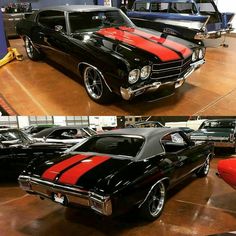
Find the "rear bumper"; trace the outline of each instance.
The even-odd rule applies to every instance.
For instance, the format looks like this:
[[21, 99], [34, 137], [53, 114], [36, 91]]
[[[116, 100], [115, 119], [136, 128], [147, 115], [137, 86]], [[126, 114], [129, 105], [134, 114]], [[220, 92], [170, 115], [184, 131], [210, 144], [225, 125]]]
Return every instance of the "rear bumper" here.
[[157, 91], [160, 87], [173, 84], [174, 88], [176, 89], [182, 86], [187, 78], [188, 77], [194, 72], [194, 70], [200, 66], [205, 63], [205, 59], [203, 59], [191, 64], [189, 70], [185, 73], [183, 77], [179, 78], [175, 81], [164, 82], [164, 83], [160, 81], [156, 81], [149, 84], [143, 85], [137, 88], [134, 88], [130, 87], [126, 88], [120, 87], [120, 93], [123, 99], [128, 100], [130, 100], [135, 97], [145, 93], [149, 93]]
[[79, 207], [80, 206], [87, 207], [103, 215], [110, 216], [112, 213], [112, 206], [110, 198], [106, 196], [102, 196], [95, 193], [79, 189], [79, 188], [62, 185], [55, 183], [24, 175], [20, 175], [18, 179], [21, 188], [31, 194], [38, 195], [41, 197], [49, 199], [53, 201], [61, 204], [65, 206], [70, 205]]

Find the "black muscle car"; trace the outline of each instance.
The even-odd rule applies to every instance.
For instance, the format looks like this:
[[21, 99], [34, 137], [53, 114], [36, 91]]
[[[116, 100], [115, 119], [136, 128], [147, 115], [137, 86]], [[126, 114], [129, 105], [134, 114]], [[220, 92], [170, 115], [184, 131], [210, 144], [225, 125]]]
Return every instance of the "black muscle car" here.
[[16, 178], [27, 166], [34, 158], [47, 159], [54, 158], [58, 155], [60, 156], [63, 151], [67, 149], [67, 145], [63, 144], [43, 143], [36, 142], [28, 137], [25, 133], [17, 129], [9, 128], [5, 129], [0, 129], [0, 177], [11, 177]]
[[31, 60], [35, 60], [39, 59], [44, 55], [56, 63], [73, 72], [82, 77], [87, 93], [94, 101], [102, 103], [109, 102], [112, 95], [115, 93], [122, 96], [124, 100], [129, 100], [136, 96], [149, 92], [157, 91], [160, 88], [173, 90], [181, 86], [193, 71], [204, 63], [205, 49], [203, 45], [191, 42], [169, 35], [154, 31], [136, 27], [122, 11], [116, 8], [110, 7], [80, 5], [72, 6], [58, 6], [46, 8], [36, 12], [30, 17], [18, 23], [17, 28], [18, 34], [24, 39], [27, 54]]
[[29, 193], [38, 195], [42, 198], [46, 198], [66, 206], [84, 206], [92, 209], [97, 212], [107, 216], [121, 214], [134, 207], [138, 207], [140, 211], [147, 219], [154, 220], [160, 215], [163, 209], [167, 190], [168, 190], [188, 176], [194, 173], [199, 177], [206, 176], [209, 170], [210, 160], [213, 155], [211, 146], [206, 143], [195, 146], [182, 131], [178, 129], [164, 128], [135, 128], [131, 129], [116, 130], [93, 136], [83, 143], [75, 146], [70, 149], [58, 159], [41, 162], [38, 160], [27, 167], [19, 177], [20, 186]]

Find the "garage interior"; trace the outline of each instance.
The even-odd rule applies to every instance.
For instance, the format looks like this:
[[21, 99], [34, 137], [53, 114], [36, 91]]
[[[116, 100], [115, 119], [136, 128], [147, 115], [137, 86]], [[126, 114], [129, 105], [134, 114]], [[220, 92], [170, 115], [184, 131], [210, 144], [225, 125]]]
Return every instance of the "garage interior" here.
[[[67, 208], [48, 200], [42, 200], [36, 196], [28, 194], [21, 190], [16, 180], [0, 179], [0, 230], [1, 236], [16, 235], [73, 235], [71, 234], [86, 235], [156, 235], [225, 235], [231, 231], [232, 236], [236, 228], [236, 191], [216, 175], [218, 161], [230, 158], [236, 158], [235, 154], [230, 149], [215, 148], [215, 157], [212, 159], [208, 176], [203, 178], [197, 178], [194, 174], [168, 192], [166, 204], [160, 218], [152, 222], [146, 221], [133, 210], [126, 215], [117, 216], [113, 218], [108, 218], [95, 213], [90, 210], [79, 208]], [[158, 121], [167, 127], [188, 127], [196, 131], [205, 119], [218, 119], [223, 117], [201, 117], [203, 118], [193, 117], [191, 121], [186, 117], [169, 117], [118, 116], [101, 116], [97, 117], [89, 116], [70, 116], [66, 117], [60, 116], [28, 116], [14, 116], [6, 117], [0, 117], [0, 125], [18, 128], [22, 128], [31, 125], [53, 124], [71, 126], [80, 125], [103, 129], [123, 128], [138, 122], [151, 121]], [[235, 119], [235, 117], [226, 117], [228, 118]]]
[[111, 104], [105, 105], [101, 105], [94, 102], [89, 98], [81, 81], [81, 79], [61, 71], [50, 63], [49, 65], [44, 61], [34, 62], [27, 58], [25, 51], [23, 39], [10, 39], [11, 46], [18, 49], [24, 56], [24, 61], [14, 61], [6, 65], [0, 69], [0, 81], [1, 93], [18, 115], [56, 115], [75, 115], [79, 114], [88, 115], [126, 115], [130, 114], [135, 115], [151, 115], [155, 114], [162, 115], [186, 115], [190, 116], [197, 115], [236, 115], [236, 79], [235, 63], [236, 51], [236, 41], [234, 37], [227, 37], [226, 41], [230, 46], [227, 48], [208, 48], [206, 55], [206, 63], [188, 78], [186, 83], [175, 92], [172, 96], [158, 100], [154, 100], [157, 98], [146, 98], [146, 101], [138, 97], [132, 101], [126, 101], [119, 98], [115, 99]]
[[218, 161], [229, 157], [217, 155], [211, 163], [211, 168], [207, 178], [198, 179], [194, 175], [186, 181], [183, 185], [179, 186], [170, 193], [163, 212], [160, 218], [152, 223], [144, 221], [131, 212], [128, 216], [122, 216], [111, 219], [103, 217], [83, 209], [64, 208], [64, 207], [47, 200], [41, 200], [37, 197], [26, 194], [19, 187], [17, 183], [0, 183], [0, 223], [1, 235], [66, 235], [96, 235], [100, 236], [105, 235], [186, 235], [218, 235], [229, 232], [235, 231], [236, 227], [236, 194], [234, 189], [233, 189], [216, 176], [216, 165]]

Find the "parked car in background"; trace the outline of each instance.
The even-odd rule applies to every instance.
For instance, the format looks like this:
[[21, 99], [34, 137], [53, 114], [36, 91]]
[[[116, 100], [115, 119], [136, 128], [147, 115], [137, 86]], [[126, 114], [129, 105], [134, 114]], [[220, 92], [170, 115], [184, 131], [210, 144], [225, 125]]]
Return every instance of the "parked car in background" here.
[[187, 127], [177, 127], [184, 132], [189, 135], [196, 130], [193, 129], [188, 127]]
[[217, 175], [221, 178], [228, 184], [235, 189], [236, 189], [236, 158], [228, 158], [230, 159], [221, 160], [218, 162], [218, 166], [217, 167], [218, 171]]
[[165, 203], [167, 191], [174, 186], [183, 181], [186, 177], [195, 173], [198, 177], [205, 177], [208, 173], [210, 164], [210, 160], [213, 156], [211, 144], [205, 143], [196, 146], [183, 132], [178, 129], [164, 128], [131, 128], [111, 131], [98, 135], [93, 136], [83, 143], [74, 146], [58, 159], [42, 162], [37, 161], [29, 166], [19, 177], [20, 186], [30, 194], [35, 194], [66, 206], [81, 206], [90, 208], [96, 212], [106, 216], [121, 214], [135, 207], [139, 209], [141, 214], [149, 220], [154, 220], [159, 217], [163, 209]]
[[[174, 35], [194, 41], [204, 40], [205, 46], [209, 46], [206, 39], [217, 39], [224, 35], [233, 31], [232, 23], [231, 22], [234, 16], [234, 13], [220, 13], [214, 1], [212, 0], [136, 0], [131, 10], [126, 13], [132, 21], [139, 27], [149, 28], [160, 31], [166, 34]], [[224, 37], [220, 42], [224, 44]]]
[[22, 128], [21, 130], [27, 134], [32, 135], [33, 135], [43, 130], [49, 128], [56, 127], [59, 125], [49, 124], [43, 124], [39, 125], [32, 125]]
[[61, 66], [81, 76], [84, 82], [87, 93], [93, 100], [99, 103], [104, 103], [111, 102], [112, 95], [116, 94], [121, 95], [123, 99], [128, 100], [145, 93], [150, 92], [157, 92], [162, 90], [173, 91], [184, 84], [185, 80], [197, 68], [204, 64], [205, 48], [201, 43], [197, 44], [169, 35], [163, 36], [160, 32], [147, 30], [136, 27], [126, 15], [121, 10], [112, 7], [79, 5], [68, 5], [66, 6], [56, 6], [43, 9], [36, 12], [30, 17], [22, 21], [17, 24], [17, 32], [24, 39], [27, 54], [30, 59], [37, 60], [45, 56]]
[[191, 133], [191, 139], [197, 141], [209, 141], [213, 142], [215, 147], [226, 148], [231, 148], [235, 153], [236, 145], [236, 119], [216, 119], [214, 120], [208, 120], [204, 121], [197, 131]]
[[35, 140], [43, 142], [48, 142], [65, 143], [72, 146], [73, 145], [79, 142], [81, 142], [88, 138], [88, 137], [92, 136], [96, 134], [96, 131], [88, 127], [74, 126], [57, 126], [59, 127], [54, 127], [42, 130], [42, 131], [32, 136]]
[[6, 177], [11, 177], [16, 178], [30, 162], [34, 159], [49, 159], [53, 157], [60, 156], [62, 152], [69, 148], [64, 144], [46, 143], [42, 143], [36, 142], [28, 137], [25, 133], [17, 129], [9, 128], [2, 128], [0, 131], [0, 176], [5, 178]]

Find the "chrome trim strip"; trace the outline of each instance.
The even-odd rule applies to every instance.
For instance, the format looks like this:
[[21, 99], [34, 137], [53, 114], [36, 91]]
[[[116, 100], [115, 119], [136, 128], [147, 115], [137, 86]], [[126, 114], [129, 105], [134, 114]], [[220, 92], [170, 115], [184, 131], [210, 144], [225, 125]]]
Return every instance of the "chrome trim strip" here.
[[112, 91], [112, 90], [106, 81], [103, 75], [100, 70], [98, 70], [98, 68], [88, 63], [84, 62], [80, 62], [78, 65], [79, 72], [80, 72], [80, 68], [79, 70], [80, 65], [84, 65], [83, 64], [90, 66], [94, 69], [97, 70], [100, 75], [102, 78], [107, 87], [110, 91], [111, 93]]

